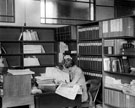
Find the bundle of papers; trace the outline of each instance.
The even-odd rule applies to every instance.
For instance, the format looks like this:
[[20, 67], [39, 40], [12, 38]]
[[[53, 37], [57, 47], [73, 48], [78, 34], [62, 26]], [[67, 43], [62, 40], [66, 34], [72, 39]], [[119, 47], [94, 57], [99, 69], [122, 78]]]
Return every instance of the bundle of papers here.
[[24, 53], [45, 53], [45, 51], [42, 45], [24, 45], [23, 47]]
[[32, 74], [36, 74], [34, 72], [29, 69], [8, 69], [7, 72], [13, 75], [23, 75]]
[[55, 67], [46, 67], [46, 70], [45, 77], [55, 79], [56, 81], [69, 82], [69, 73], [67, 72], [65, 72]]
[[40, 62], [39, 62], [38, 58], [34, 57], [27, 57], [29, 58], [24, 58], [24, 66], [40, 66]]
[[76, 96], [77, 95], [79, 90], [80, 90], [80, 86], [78, 85], [69, 86], [66, 84], [60, 84], [56, 90], [55, 93], [62, 96], [72, 100], [74, 100]]

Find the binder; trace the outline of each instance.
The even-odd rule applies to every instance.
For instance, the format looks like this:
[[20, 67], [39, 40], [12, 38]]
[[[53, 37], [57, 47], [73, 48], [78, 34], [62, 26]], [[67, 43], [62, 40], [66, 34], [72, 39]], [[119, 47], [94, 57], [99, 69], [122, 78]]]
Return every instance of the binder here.
[[104, 67], [104, 71], [111, 71], [110, 64], [111, 64], [110, 59], [111, 58], [107, 58], [107, 57], [103, 59]]
[[113, 72], [122, 73], [121, 62], [120, 64], [119, 58], [113, 57], [110, 58], [111, 62], [111, 71]]

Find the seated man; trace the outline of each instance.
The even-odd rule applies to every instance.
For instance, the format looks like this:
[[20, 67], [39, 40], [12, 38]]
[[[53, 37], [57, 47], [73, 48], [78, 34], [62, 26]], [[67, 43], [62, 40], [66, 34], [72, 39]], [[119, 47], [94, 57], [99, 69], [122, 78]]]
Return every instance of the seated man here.
[[87, 90], [85, 78], [83, 73], [81, 69], [82, 68], [80, 68], [76, 65], [74, 63], [71, 57], [69, 56], [65, 56], [64, 59], [64, 63], [63, 61], [64, 65], [63, 65], [65, 69], [68, 69], [70, 78], [70, 83], [69, 81], [68, 85], [72, 85], [76, 84], [80, 85], [80, 86], [82, 89], [82, 102], [86, 101], [88, 98]]

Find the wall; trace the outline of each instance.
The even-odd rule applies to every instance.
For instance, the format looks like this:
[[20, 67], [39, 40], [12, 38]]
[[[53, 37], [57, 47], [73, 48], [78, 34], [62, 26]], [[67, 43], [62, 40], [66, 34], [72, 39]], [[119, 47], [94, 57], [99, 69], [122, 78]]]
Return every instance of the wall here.
[[124, 0], [115, 0], [115, 11], [116, 9], [115, 15], [116, 17], [120, 17], [130, 15], [135, 15], [135, 1], [133, 0], [134, 1]]
[[[19, 26], [23, 26], [26, 19], [27, 26], [31, 26], [44, 27], [60, 27], [60, 25], [55, 25], [51, 26], [53, 25], [40, 24], [40, 0], [15, 0], [15, 23], [6, 23], [0, 22], [0, 25], [6, 25]], [[107, 6], [113, 6], [113, 0], [96, 0], [96, 6], [97, 4], [96, 9], [97, 7], [96, 12], [96, 20], [100, 20], [114, 17], [114, 8], [110, 7], [104, 7], [104, 5]], [[26, 14], [26, 18], [25, 16]]]
[[[16, 19], [15, 23], [6, 23], [0, 22], [0, 25], [13, 25], [22, 26], [24, 21], [24, 13], [23, 15], [24, 11], [24, 8], [22, 0], [15, 0], [15, 21]], [[17, 4], [17, 5], [16, 6], [16, 4]], [[21, 13], [21, 14], [20, 15], [20, 13]]]
[[15, 0], [15, 23], [6, 23], [0, 22], [0, 25], [6, 25], [19, 26], [23, 26], [26, 19], [27, 26], [31, 26], [44, 27], [60, 27], [60, 25], [55, 25], [51, 26], [53, 25], [40, 24], [40, 0]]
[[96, 0], [96, 20], [101, 20], [105, 19], [114, 18], [114, 0]]

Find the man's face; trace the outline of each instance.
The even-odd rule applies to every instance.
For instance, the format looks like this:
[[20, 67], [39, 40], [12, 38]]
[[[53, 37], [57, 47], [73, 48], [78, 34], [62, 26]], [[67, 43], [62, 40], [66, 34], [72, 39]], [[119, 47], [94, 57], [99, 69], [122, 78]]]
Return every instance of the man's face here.
[[64, 65], [67, 69], [68, 68], [72, 66], [72, 60], [70, 59], [65, 59], [64, 61]]

